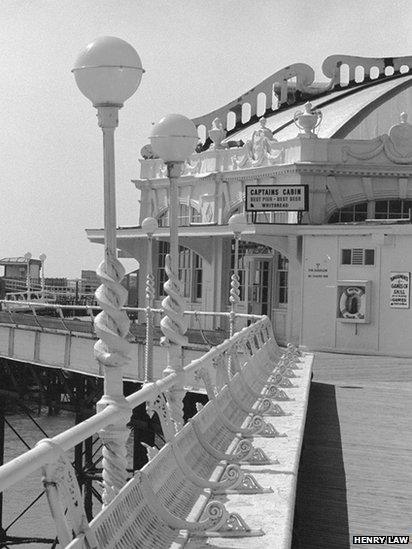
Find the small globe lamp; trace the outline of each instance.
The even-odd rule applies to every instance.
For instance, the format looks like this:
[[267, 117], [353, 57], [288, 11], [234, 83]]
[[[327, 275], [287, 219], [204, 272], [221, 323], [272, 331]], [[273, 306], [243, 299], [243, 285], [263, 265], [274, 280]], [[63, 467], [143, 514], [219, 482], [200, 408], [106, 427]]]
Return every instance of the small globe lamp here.
[[140, 58], [136, 51], [128, 42], [115, 37], [106, 36], [98, 38], [86, 46], [79, 54], [72, 70], [77, 84], [80, 90], [92, 103], [94, 107], [105, 106], [123, 106], [124, 102], [133, 95], [139, 86], [144, 72]]
[[228, 221], [228, 225], [234, 235], [239, 235], [246, 230], [248, 226], [247, 219], [245, 215], [246, 214], [239, 213], [237, 214], [232, 215]]
[[246, 230], [248, 225], [245, 214], [233, 214], [228, 221], [228, 225], [234, 236], [235, 241], [233, 273], [231, 277], [230, 292], [230, 296], [229, 298], [231, 306], [229, 321], [230, 331], [230, 337], [234, 336], [236, 325], [236, 312], [237, 306], [240, 301], [240, 288], [238, 264], [239, 264], [239, 242], [241, 234]]
[[164, 335], [162, 341], [167, 347], [167, 367], [162, 374], [167, 375], [173, 373], [177, 374], [177, 381], [167, 394], [171, 414], [177, 430], [183, 426], [183, 414], [184, 380], [182, 360], [182, 346], [188, 341], [184, 334], [187, 328], [184, 316], [185, 303], [181, 294], [178, 276], [179, 247], [178, 240], [178, 180], [182, 172], [184, 163], [193, 153], [198, 142], [198, 136], [196, 128], [191, 120], [181, 114], [169, 114], [161, 119], [153, 128], [150, 137], [153, 152], [165, 162], [170, 185], [169, 197], [170, 253], [166, 258], [165, 268], [167, 277], [164, 287], [167, 296], [162, 303], [164, 314], [161, 323], [161, 328]]
[[72, 71], [79, 89], [92, 103], [97, 110], [98, 123], [103, 133], [104, 209], [104, 260], [97, 269], [97, 273], [102, 282], [95, 295], [102, 312], [96, 316], [94, 323], [96, 334], [100, 339], [94, 346], [95, 357], [104, 370], [104, 394], [96, 409], [100, 411], [110, 404], [118, 408], [118, 423], [107, 428], [100, 433], [103, 443], [103, 507], [107, 506], [124, 485], [127, 479], [126, 442], [129, 434], [126, 425], [131, 415], [130, 406], [124, 398], [123, 389], [122, 368], [130, 359], [130, 345], [125, 339], [129, 331], [130, 323], [126, 313], [122, 309], [126, 302], [127, 292], [120, 283], [125, 273], [124, 269], [117, 258], [115, 185], [114, 132], [118, 124], [118, 112], [126, 100], [132, 96], [139, 86], [144, 71], [139, 56], [133, 47], [123, 40], [115, 37], [105, 36], [96, 39], [85, 47], [78, 56]]
[[148, 217], [143, 220], [141, 227], [146, 234], [148, 239], [146, 270], [146, 336], [145, 359], [145, 383], [153, 382], [153, 314], [152, 310], [155, 293], [155, 282], [153, 274], [152, 258], [153, 250], [153, 235], [158, 228], [158, 223], [156, 219], [152, 217]]

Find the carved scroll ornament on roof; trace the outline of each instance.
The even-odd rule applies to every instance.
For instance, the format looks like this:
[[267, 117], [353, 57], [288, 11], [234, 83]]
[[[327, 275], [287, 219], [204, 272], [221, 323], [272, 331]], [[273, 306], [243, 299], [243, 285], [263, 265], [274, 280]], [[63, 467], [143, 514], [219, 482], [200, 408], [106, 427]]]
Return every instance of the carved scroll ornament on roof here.
[[[371, 78], [378, 80], [383, 77], [401, 74], [403, 67], [410, 70], [412, 66], [412, 56], [378, 58], [353, 56], [339, 54], [327, 57], [322, 64], [323, 75], [327, 77], [328, 81], [315, 81], [315, 72], [309, 65], [302, 63], [293, 64], [279, 70], [251, 89], [227, 104], [204, 115], [192, 119], [196, 126], [204, 125], [207, 129], [211, 126], [216, 118], [220, 118], [222, 131], [228, 126], [228, 114], [232, 112], [235, 116], [235, 129], [241, 127], [251, 119], [258, 116], [258, 98], [262, 93], [265, 97], [266, 112], [272, 113], [273, 108], [277, 109], [303, 103], [316, 97], [330, 92], [340, 85], [360, 86], [371, 82]], [[242, 121], [242, 107], [247, 104], [251, 107], [249, 119]], [[358, 66], [361, 70], [362, 78], [355, 78]], [[348, 75], [347, 79], [343, 77], [341, 73], [343, 68], [347, 69]], [[208, 137], [214, 142], [212, 135], [216, 134], [218, 140], [221, 136], [217, 131]]]
[[368, 160], [377, 157], [382, 151], [388, 159], [397, 164], [408, 164], [412, 163], [412, 125], [407, 122], [407, 114], [403, 112], [400, 116], [400, 123], [395, 125], [390, 128], [388, 135], [382, 135], [372, 141], [375, 145], [371, 150], [363, 152], [358, 152], [348, 147], [344, 147], [343, 152], [343, 159], [345, 162], [350, 158], [354, 158], [360, 160]]
[[[258, 95], [262, 93], [266, 96], [266, 104], [271, 106], [274, 93], [280, 104], [285, 104], [291, 101], [296, 102], [290, 96], [291, 94], [295, 95], [297, 90], [299, 93], [305, 92], [311, 95], [315, 95], [319, 94], [319, 87], [312, 87], [315, 78], [314, 70], [309, 65], [301, 63], [296, 63], [279, 70], [259, 84], [236, 99], [226, 105], [200, 117], [193, 119], [195, 126], [204, 125], [209, 128], [217, 117], [222, 121], [223, 129], [227, 126], [227, 112], [233, 112], [236, 117], [236, 125], [241, 124], [242, 114], [242, 105], [248, 103], [251, 107], [250, 117], [256, 116]], [[328, 89], [334, 84], [328, 81], [324, 86]]]

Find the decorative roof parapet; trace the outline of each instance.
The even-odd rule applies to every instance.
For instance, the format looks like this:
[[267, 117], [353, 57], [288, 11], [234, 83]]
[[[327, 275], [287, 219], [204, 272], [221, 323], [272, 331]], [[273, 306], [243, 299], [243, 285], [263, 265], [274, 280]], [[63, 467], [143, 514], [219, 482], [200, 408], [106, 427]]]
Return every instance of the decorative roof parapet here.
[[[373, 79], [383, 78], [386, 76], [392, 76], [392, 74], [386, 75], [386, 69], [393, 68], [393, 74], [400, 74], [402, 66], [408, 67], [409, 71], [412, 66], [412, 56], [392, 57], [379, 58], [354, 56], [341, 54], [336, 54], [330, 56], [325, 59], [322, 65], [322, 71], [325, 76], [329, 78], [333, 78], [338, 67], [339, 71], [342, 66], [347, 65], [349, 69], [349, 84], [361, 84], [372, 79], [371, 72], [373, 68], [377, 68], [379, 72], [378, 76]], [[363, 77], [355, 82], [355, 74], [357, 66], [363, 68]], [[339, 81], [340, 86], [343, 82]]]
[[228, 114], [231, 112], [235, 114], [236, 120], [236, 126], [241, 125], [242, 113], [242, 106], [249, 103], [251, 109], [250, 118], [257, 117], [258, 97], [262, 92], [266, 97], [266, 108], [271, 110], [273, 97], [275, 92], [281, 105], [288, 102], [288, 96], [289, 88], [288, 81], [292, 79], [296, 79], [296, 90], [301, 91], [307, 89], [314, 81], [314, 70], [307, 64], [297, 63], [284, 68], [276, 72], [258, 85], [226, 105], [205, 115], [192, 119], [194, 123], [197, 127], [202, 125], [209, 128], [214, 119], [218, 117], [222, 122], [224, 128], [228, 127]]
[[348, 147], [344, 147], [343, 152], [343, 159], [345, 162], [351, 157], [360, 160], [369, 160], [376, 157], [383, 151], [388, 159], [397, 164], [412, 164], [412, 125], [407, 122], [407, 114], [403, 112], [400, 116], [400, 123], [396, 124], [390, 128], [388, 135], [384, 134], [371, 141], [373, 148], [368, 151], [363, 152], [359, 152]]
[[[377, 58], [372, 58], [344, 55], [333, 55], [326, 58], [322, 65], [323, 74], [330, 80], [326, 82], [314, 82], [314, 71], [309, 65], [300, 63], [293, 64], [278, 71], [250, 90], [224, 106], [204, 115], [192, 119], [196, 127], [203, 126], [208, 129], [215, 119], [220, 118], [222, 125], [222, 129], [228, 128], [230, 112], [235, 115], [235, 125], [230, 131], [234, 131], [245, 125], [257, 120], [258, 100], [260, 94], [264, 94], [266, 98], [266, 106], [265, 113], [268, 117], [275, 110], [303, 102], [312, 98], [329, 92], [336, 88], [363, 85], [367, 83], [399, 75], [404, 67], [410, 70], [412, 66], [412, 56]], [[244, 105], [250, 105], [250, 119], [242, 123], [242, 110]], [[274, 95], [278, 102], [277, 108], [272, 108]], [[373, 79], [372, 71], [375, 67], [379, 74]], [[355, 75], [357, 66], [361, 68], [363, 73]], [[347, 66], [349, 83], [345, 77], [344, 70]], [[386, 74], [388, 68], [393, 69], [392, 74]]]
[[[285, 152], [283, 144], [279, 143], [275, 140], [261, 139], [263, 140], [252, 142], [251, 140], [241, 147], [222, 149], [211, 149], [199, 153], [195, 153], [185, 163], [182, 174], [184, 176], [206, 176], [212, 173], [235, 171], [239, 169], [252, 168], [284, 163]], [[166, 167], [161, 159], [146, 159], [140, 160], [141, 166], [141, 179], [161, 179], [166, 177]]]

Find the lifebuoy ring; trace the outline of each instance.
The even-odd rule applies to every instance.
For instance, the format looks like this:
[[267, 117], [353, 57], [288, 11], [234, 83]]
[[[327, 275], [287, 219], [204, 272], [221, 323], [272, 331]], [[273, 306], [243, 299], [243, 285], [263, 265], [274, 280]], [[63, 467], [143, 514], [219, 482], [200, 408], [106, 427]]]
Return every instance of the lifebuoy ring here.
[[359, 320], [365, 319], [365, 292], [364, 288], [358, 287], [347, 287], [342, 293], [340, 299], [339, 305], [341, 316], [344, 318]]

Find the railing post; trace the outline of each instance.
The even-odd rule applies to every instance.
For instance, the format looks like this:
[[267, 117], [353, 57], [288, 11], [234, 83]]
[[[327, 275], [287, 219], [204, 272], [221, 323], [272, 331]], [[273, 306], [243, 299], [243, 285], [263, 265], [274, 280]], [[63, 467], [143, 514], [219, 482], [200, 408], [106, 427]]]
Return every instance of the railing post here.
[[[0, 399], [0, 466], [2, 466], [4, 462], [4, 453], [5, 443], [4, 439], [5, 435], [5, 398]], [[0, 541], [4, 541], [6, 537], [6, 534], [3, 528], [3, 492], [0, 492]]]
[[186, 332], [187, 326], [183, 313], [185, 305], [181, 292], [180, 282], [178, 277], [179, 255], [178, 232], [178, 179], [182, 171], [183, 162], [168, 162], [167, 167], [170, 184], [169, 212], [170, 234], [170, 254], [167, 255], [165, 268], [167, 279], [164, 285], [164, 289], [167, 296], [162, 302], [165, 315], [160, 322], [163, 335], [161, 343], [167, 347], [167, 366], [163, 372], [164, 377], [172, 373], [177, 373], [177, 380], [173, 387], [166, 392], [171, 416], [177, 431], [183, 426], [183, 399], [185, 395], [184, 384], [184, 376], [182, 360], [182, 347], [187, 344]]
[[144, 379], [145, 383], [153, 381], [153, 314], [152, 310], [155, 293], [155, 282], [153, 274], [152, 258], [153, 252], [153, 235], [158, 226], [156, 219], [149, 217], [143, 220], [142, 225], [142, 229], [147, 233], [147, 244], [146, 285], [146, 291], [145, 295], [146, 299], [146, 334], [145, 357], [145, 372]]
[[107, 506], [127, 481], [127, 461], [126, 444], [129, 434], [129, 430], [126, 425], [131, 415], [131, 409], [123, 394], [122, 368], [129, 359], [130, 349], [126, 339], [130, 323], [126, 313], [121, 310], [127, 299], [127, 291], [120, 283], [124, 276], [125, 270], [117, 258], [116, 237], [116, 217], [114, 163], [114, 131], [118, 124], [118, 107], [109, 107], [98, 107], [98, 120], [103, 132], [104, 166], [104, 227], [105, 259], [98, 267], [97, 274], [102, 284], [95, 292], [96, 299], [102, 310], [95, 318], [94, 322], [96, 334], [101, 339], [94, 345], [96, 359], [104, 368], [104, 395], [97, 405], [97, 412], [102, 411], [108, 404], [114, 404], [119, 410], [118, 421], [99, 432], [103, 442], [103, 505]]
[[236, 313], [237, 307], [240, 301], [239, 265], [239, 242], [242, 231], [244, 231], [247, 226], [247, 221], [244, 214], [235, 214], [228, 220], [228, 225], [234, 235], [235, 243], [234, 264], [233, 273], [231, 277], [230, 295], [229, 299], [231, 304], [230, 316], [229, 321], [230, 328], [229, 332], [231, 337], [233, 336], [236, 330]]
[[163, 343], [168, 345], [167, 364], [164, 374], [176, 373], [176, 383], [167, 393], [171, 416], [178, 430], [183, 424], [184, 374], [182, 360], [182, 347], [187, 341], [185, 334], [187, 327], [183, 314], [184, 308], [184, 301], [181, 295], [178, 273], [179, 261], [178, 230], [178, 179], [182, 173], [184, 164], [193, 152], [199, 139], [196, 128], [192, 121], [184, 116], [177, 114], [171, 114], [163, 118], [153, 127], [150, 138], [153, 151], [165, 162], [170, 185], [169, 196], [170, 246], [170, 253], [166, 258], [165, 268], [168, 279], [164, 286], [167, 296], [162, 303], [165, 314], [161, 322], [161, 327], [164, 335]]
[[96, 407], [99, 412], [111, 404], [116, 407], [118, 414], [114, 423], [105, 427], [100, 433], [103, 443], [103, 506], [107, 506], [125, 484], [127, 479], [127, 462], [126, 443], [129, 433], [127, 426], [132, 410], [123, 393], [123, 383], [122, 368], [128, 361], [130, 356], [130, 344], [126, 341], [130, 323], [126, 313], [122, 310], [127, 298], [127, 291], [121, 284], [125, 271], [117, 256], [115, 189], [114, 133], [118, 123], [118, 112], [126, 100], [132, 96], [139, 86], [143, 72], [140, 57], [131, 45], [116, 37], [105, 36], [97, 39], [81, 51], [76, 61], [73, 71], [79, 89], [92, 103], [97, 110], [98, 123], [103, 133], [104, 205], [104, 260], [97, 269], [97, 274], [102, 284], [95, 292], [96, 299], [102, 310], [95, 319], [95, 330], [99, 340], [95, 345], [95, 356], [100, 365], [104, 367], [104, 395]]
[[236, 327], [236, 314], [237, 306], [240, 301], [240, 286], [238, 272], [239, 250], [239, 241], [240, 233], [235, 233], [234, 267], [233, 274], [231, 275], [230, 292], [230, 296], [229, 298], [231, 306], [229, 324], [229, 334], [231, 338], [234, 335]]

